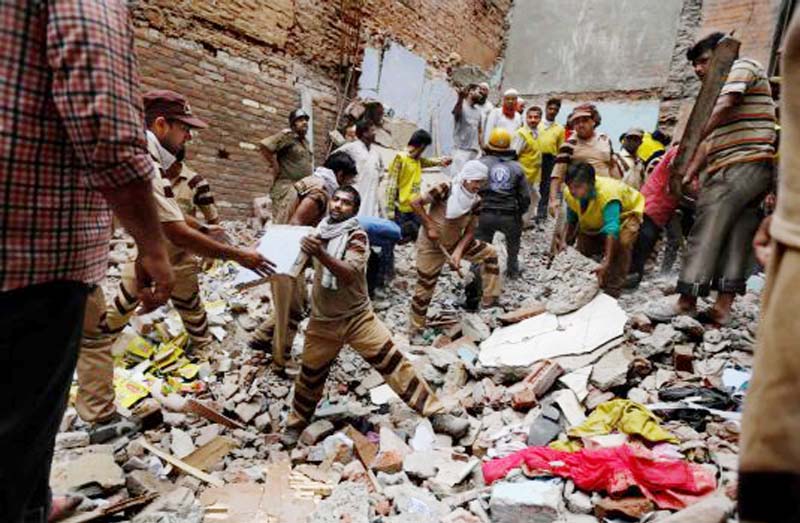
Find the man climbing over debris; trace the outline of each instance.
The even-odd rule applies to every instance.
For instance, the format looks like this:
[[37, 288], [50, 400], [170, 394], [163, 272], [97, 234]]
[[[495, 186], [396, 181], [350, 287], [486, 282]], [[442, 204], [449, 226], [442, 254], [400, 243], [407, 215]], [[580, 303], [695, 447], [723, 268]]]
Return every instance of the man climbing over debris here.
[[307, 176], [312, 172], [313, 154], [306, 136], [309, 128], [310, 115], [302, 109], [295, 109], [288, 117], [289, 127], [282, 130], [260, 141], [260, 150], [263, 156], [271, 166], [275, 177], [270, 193], [270, 197], [272, 201], [272, 222], [276, 224], [286, 224], [291, 216], [291, 196], [294, 183]]
[[490, 306], [496, 303], [501, 291], [497, 253], [492, 245], [475, 239], [475, 232], [480, 214], [481, 199], [478, 193], [488, 177], [488, 167], [479, 160], [468, 161], [459, 175], [450, 183], [441, 183], [412, 202], [412, 206], [423, 222], [423, 230], [418, 236], [416, 259], [418, 278], [411, 305], [409, 339], [414, 343], [419, 341], [426, 322], [427, 309], [432, 299], [438, 278], [445, 263], [458, 272], [462, 258], [482, 265], [483, 293], [483, 306]]
[[296, 380], [292, 407], [281, 442], [288, 447], [295, 445], [302, 431], [310, 422], [322, 394], [331, 366], [344, 345], [348, 345], [357, 351], [381, 374], [392, 389], [412, 408], [424, 416], [431, 416], [434, 428], [455, 437], [461, 437], [468, 429], [469, 425], [466, 419], [443, 413], [444, 408], [425, 379], [418, 373], [408, 359], [393, 344], [391, 332], [374, 314], [367, 290], [366, 269], [369, 247], [367, 234], [359, 225], [357, 217], [361, 197], [353, 187], [339, 187], [329, 202], [329, 216], [320, 223], [316, 233], [302, 240], [302, 250], [312, 258], [315, 271], [311, 300], [312, 306], [311, 318], [306, 331], [301, 371]]
[[[254, 249], [235, 247], [214, 238], [221, 229], [210, 228], [189, 215], [184, 215], [175, 198], [172, 186], [164, 175], [191, 137], [191, 130], [208, 127], [206, 123], [193, 115], [184, 97], [175, 91], [157, 90], [145, 94], [144, 99], [148, 149], [158, 175], [153, 189], [162, 228], [168, 241], [167, 248], [170, 263], [175, 273], [175, 285], [170, 298], [182, 319], [192, 345], [195, 351], [212, 343], [205, 310], [201, 298], [194, 255], [233, 260], [263, 275], [271, 275], [275, 266]], [[140, 304], [136, 291], [141, 285], [141, 275], [133, 262], [123, 265], [119, 291], [109, 307], [99, 286], [89, 297], [84, 322], [83, 337], [77, 367], [79, 387], [76, 402], [76, 410], [83, 420], [94, 424], [90, 436], [94, 443], [116, 437], [120, 432], [134, 430], [135, 423], [124, 420], [117, 414], [114, 402], [112, 345]]]
[[[305, 316], [306, 291], [305, 276], [302, 272], [296, 279], [286, 275], [275, 275], [271, 278], [272, 308], [269, 316], [257, 329], [249, 344], [251, 348], [272, 354], [273, 364], [280, 371], [290, 366], [291, 350], [298, 326]], [[288, 225], [305, 226], [317, 226], [327, 211], [329, 199], [338, 188], [352, 183], [356, 176], [356, 164], [346, 153], [338, 152], [328, 157], [323, 166], [317, 167], [312, 175], [302, 179], [294, 184], [295, 194], [289, 196], [294, 200], [293, 211]]]
[[[712, 113], [701, 134], [701, 139], [707, 139], [707, 147], [700, 147], [683, 175], [684, 184], [694, 181], [705, 163], [705, 171], [700, 181], [694, 224], [689, 235], [677, 287], [678, 299], [672, 298], [652, 304], [645, 312], [653, 321], [667, 321], [678, 315], [697, 315], [697, 299], [716, 289], [717, 295], [713, 308], [702, 313], [706, 321], [722, 325], [729, 323], [735, 295], [745, 293], [752, 252], [752, 241], [760, 220], [759, 207], [774, 182], [775, 107], [768, 78], [760, 64], [747, 58], [739, 58], [734, 63], [723, 86]], [[696, 43], [686, 54], [700, 80], [705, 78], [717, 45], [725, 36], [721, 33], [714, 33]]]
[[630, 264], [632, 248], [636, 241], [644, 210], [645, 199], [642, 194], [621, 181], [603, 177], [596, 177], [594, 169], [590, 164], [581, 162], [570, 166], [566, 172], [564, 197], [567, 203], [566, 230], [563, 237], [558, 238], [560, 232], [555, 230], [557, 250], [561, 250], [577, 238], [577, 249], [588, 258], [602, 253], [602, 261], [599, 267], [595, 270], [600, 287], [611, 296], [618, 297], [621, 293]]

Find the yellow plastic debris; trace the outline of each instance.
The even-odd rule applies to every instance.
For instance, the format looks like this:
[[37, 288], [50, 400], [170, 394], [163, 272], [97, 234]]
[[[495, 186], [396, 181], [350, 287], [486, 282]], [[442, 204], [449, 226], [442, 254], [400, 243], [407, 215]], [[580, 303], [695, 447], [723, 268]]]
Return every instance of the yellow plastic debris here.
[[660, 419], [644, 406], [631, 400], [618, 399], [600, 404], [582, 424], [572, 428], [567, 431], [568, 436], [576, 438], [608, 434], [616, 430], [631, 435], [637, 435], [653, 443], [667, 442], [677, 444], [679, 439], [665, 430], [660, 425]]
[[115, 373], [114, 380], [114, 386], [116, 397], [116, 401], [123, 407], [127, 409], [131, 408], [136, 403], [149, 395], [149, 390], [144, 384], [117, 373]]

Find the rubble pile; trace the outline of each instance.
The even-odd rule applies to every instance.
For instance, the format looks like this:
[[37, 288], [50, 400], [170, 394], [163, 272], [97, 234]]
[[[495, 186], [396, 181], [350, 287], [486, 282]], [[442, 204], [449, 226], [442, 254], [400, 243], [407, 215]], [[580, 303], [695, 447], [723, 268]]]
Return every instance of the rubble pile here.
[[[395, 341], [447, 405], [462, 411], [471, 428], [455, 440], [409, 409], [356, 352], [345, 349], [333, 367], [313, 423], [304, 431], [296, 448], [286, 451], [278, 439], [292, 399], [292, 379], [272, 371], [265, 355], [247, 348], [248, 337], [270, 309], [269, 285], [238, 291], [233, 286], [236, 266], [219, 262], [200, 279], [203, 296], [218, 344], [198, 353], [183, 344], [181, 322], [169, 306], [136, 319], [116, 343], [119, 411], [142, 418], [142, 431], [98, 445], [90, 444], [87, 426], [70, 406], [62, 422], [51, 479], [54, 494], [78, 494], [84, 498], [74, 521], [199, 522], [500, 523], [524, 521], [582, 523], [611, 520], [674, 522], [693, 521], [723, 522], [734, 515], [741, 402], [749, 379], [759, 298], [754, 291], [737, 301], [732, 324], [716, 330], [686, 316], [655, 326], [641, 312], [646, 304], [671, 292], [675, 277], [647, 276], [638, 290], [626, 293], [617, 301], [600, 292], [591, 270], [596, 264], [570, 249], [548, 264], [549, 231], [526, 230], [521, 254], [522, 278], [506, 282], [499, 306], [468, 315], [460, 307], [466, 280], [446, 267], [430, 310], [431, 325], [424, 334], [425, 346], [411, 345], [405, 335], [410, 299], [416, 279], [413, 244], [397, 247], [395, 279], [373, 305], [395, 335]], [[225, 223], [230, 236], [240, 243], [252, 243], [259, 223]], [[115, 266], [130, 258], [132, 243], [118, 235], [111, 255]], [[293, 345], [296, 358], [302, 349], [304, 323]], [[115, 278], [107, 282], [108, 296], [113, 296]]]

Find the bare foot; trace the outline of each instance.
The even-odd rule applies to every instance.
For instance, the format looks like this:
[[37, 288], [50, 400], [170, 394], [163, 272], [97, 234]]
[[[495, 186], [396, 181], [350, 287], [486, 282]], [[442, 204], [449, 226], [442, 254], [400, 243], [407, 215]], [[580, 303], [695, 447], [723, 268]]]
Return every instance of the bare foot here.
[[60, 521], [73, 514], [82, 501], [82, 498], [75, 496], [64, 496], [60, 497], [53, 497], [50, 511], [47, 522], [49, 523]]

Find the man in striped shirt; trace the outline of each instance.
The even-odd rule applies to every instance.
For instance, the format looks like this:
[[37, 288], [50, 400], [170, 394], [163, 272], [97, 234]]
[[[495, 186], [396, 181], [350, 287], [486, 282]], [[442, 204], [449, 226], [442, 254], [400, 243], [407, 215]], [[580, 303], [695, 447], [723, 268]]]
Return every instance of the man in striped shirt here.
[[[759, 63], [746, 58], [739, 58], [733, 65], [702, 135], [707, 140], [690, 163], [683, 180], [687, 182], [696, 178], [705, 163], [696, 210], [696, 220], [689, 236], [677, 288], [680, 296], [677, 302], [655, 304], [647, 313], [655, 321], [665, 321], [678, 314], [696, 315], [696, 298], [708, 295], [711, 289], [718, 290], [716, 303], [705, 315], [709, 321], [725, 325], [730, 319], [730, 312], [736, 293], [743, 293], [752, 251], [751, 243], [759, 223], [759, 205], [773, 183], [774, 171], [775, 107], [768, 78]], [[707, 73], [715, 48], [724, 37], [723, 33], [714, 33], [695, 44], [686, 54], [701, 81]]]

